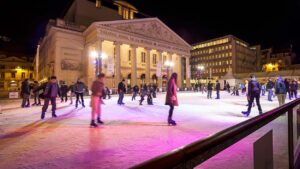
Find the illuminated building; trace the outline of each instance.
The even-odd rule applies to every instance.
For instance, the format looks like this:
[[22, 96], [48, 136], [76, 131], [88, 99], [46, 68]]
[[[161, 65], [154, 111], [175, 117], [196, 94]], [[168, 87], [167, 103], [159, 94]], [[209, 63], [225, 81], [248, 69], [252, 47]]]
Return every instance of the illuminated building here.
[[293, 53], [291, 49], [287, 49], [278, 51], [274, 51], [272, 48], [268, 48], [261, 51], [261, 57], [262, 71], [267, 72], [284, 70], [288, 70], [291, 68], [292, 62], [292, 57], [296, 54], [294, 53]]
[[33, 80], [34, 78], [34, 74], [32, 62], [29, 57], [21, 57], [17, 55], [11, 54], [0, 54], [0, 90], [6, 90], [4, 91], [11, 90], [17, 90], [21, 88], [21, 82], [25, 79]]
[[191, 69], [193, 79], [197, 79], [197, 72], [200, 71], [196, 68], [203, 65], [204, 69], [202, 74], [202, 78], [206, 79], [207, 78], [219, 79], [223, 76], [231, 69], [233, 74], [238, 73], [255, 72], [258, 68], [260, 60], [260, 46], [251, 46], [247, 43], [239, 39], [232, 35], [228, 35], [226, 36], [217, 38], [202, 42], [192, 45], [191, 58]]
[[139, 12], [135, 7], [124, 1], [116, 1], [112, 4], [105, 4], [106, 1], [97, 1], [97, 4], [91, 2], [86, 0], [75, 0], [68, 9], [62, 19], [50, 20], [46, 30], [46, 34], [40, 43], [38, 64], [39, 80], [44, 79], [52, 75], [56, 75], [59, 80], [65, 81], [69, 84], [80, 78], [89, 86], [95, 78], [97, 73], [102, 72], [106, 74], [106, 85], [111, 88], [116, 88], [121, 79], [125, 79], [128, 86], [154, 83], [159, 86], [166, 85], [168, 68], [165, 65], [166, 61], [174, 63], [169, 71], [178, 73], [178, 86], [181, 87], [185, 82], [186, 86], [190, 86], [189, 63], [191, 46], [187, 43], [167, 26], [157, 18], [138, 18]]

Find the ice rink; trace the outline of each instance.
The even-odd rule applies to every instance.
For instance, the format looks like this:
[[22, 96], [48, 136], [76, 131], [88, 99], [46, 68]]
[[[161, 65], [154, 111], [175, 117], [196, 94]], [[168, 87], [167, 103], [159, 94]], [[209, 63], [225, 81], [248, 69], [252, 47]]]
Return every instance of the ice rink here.
[[[40, 119], [41, 107], [20, 108], [20, 101], [0, 101], [2, 110], [0, 116], [0, 169], [36, 169], [40, 168], [47, 169], [88, 169], [103, 168], [108, 169], [127, 168], [159, 155], [206, 137], [231, 126], [258, 115], [257, 107], [254, 107], [249, 117], [244, 117], [240, 112], [247, 109], [246, 96], [231, 96], [227, 93], [221, 92], [221, 100], [207, 99], [205, 94], [197, 93], [178, 93], [179, 107], [175, 107], [173, 119], [177, 121], [177, 126], [167, 126], [168, 106], [164, 106], [165, 94], [158, 94], [158, 98], [154, 98], [154, 105], [147, 105], [146, 101], [141, 107], [137, 101], [131, 101], [131, 96], [126, 96], [124, 100], [126, 104], [122, 106], [116, 105], [117, 97], [113, 96], [111, 100], [104, 100], [105, 104], [102, 108], [102, 120], [106, 123], [98, 128], [89, 128], [91, 109], [89, 105], [89, 97], [85, 98], [86, 108], [70, 106], [69, 102], [61, 103], [57, 99], [57, 112], [58, 118], [51, 118], [51, 110], [49, 106], [45, 121]], [[238, 168], [242, 166], [246, 169], [245, 163], [239, 163], [235, 166], [223, 166], [231, 160], [236, 162], [246, 160], [253, 158], [251, 153], [246, 156], [241, 150], [251, 151], [251, 143], [244, 141], [235, 147], [233, 145], [229, 153], [215, 157], [215, 161], [202, 165], [197, 168]], [[268, 102], [265, 95], [260, 101], [264, 112], [272, 109], [278, 106], [277, 98], [272, 102]], [[248, 140], [254, 141], [258, 135], [250, 136]], [[280, 150], [284, 154], [287, 150]], [[286, 129], [283, 124], [283, 131]], [[276, 158], [281, 158], [279, 154]], [[212, 96], [215, 97], [215, 91]]]

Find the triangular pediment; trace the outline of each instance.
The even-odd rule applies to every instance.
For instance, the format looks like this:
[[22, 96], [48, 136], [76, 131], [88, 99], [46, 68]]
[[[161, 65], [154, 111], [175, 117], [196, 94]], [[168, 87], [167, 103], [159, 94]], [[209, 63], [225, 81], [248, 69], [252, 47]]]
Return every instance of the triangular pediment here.
[[0, 59], [1, 61], [10, 62], [27, 62], [27, 61], [21, 58], [13, 56], [9, 57], [7, 57], [4, 55], [0, 55]]
[[110, 27], [115, 29], [141, 35], [146, 37], [160, 40], [165, 41], [170, 43], [174, 43], [180, 45], [185, 46], [190, 48], [191, 46], [184, 40], [161, 21], [157, 18], [145, 18], [147, 19], [143, 19], [123, 20], [114, 21], [102, 22], [97, 22], [97, 24], [104, 26]]

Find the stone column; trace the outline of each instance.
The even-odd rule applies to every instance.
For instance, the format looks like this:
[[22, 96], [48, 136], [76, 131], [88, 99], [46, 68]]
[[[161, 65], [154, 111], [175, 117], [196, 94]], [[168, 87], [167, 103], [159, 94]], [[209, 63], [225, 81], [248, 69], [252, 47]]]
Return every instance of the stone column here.
[[102, 54], [102, 44], [103, 40], [99, 39], [96, 43], [96, 50], [98, 54], [97, 58], [95, 58], [98, 64], [97, 67], [98, 65], [97, 70], [98, 70], [96, 74], [96, 75], [102, 73], [102, 58], [100, 58]]
[[146, 53], [146, 75], [145, 73], [146, 77], [145, 81], [147, 85], [150, 83], [150, 78], [151, 80], [150, 74], [151, 76], [151, 71], [150, 66], [151, 68], [150, 57], [151, 59], [150, 54], [150, 49], [146, 48], [145, 47]]
[[157, 66], [161, 66], [159, 68], [161, 69], [161, 73], [158, 77], [157, 75], [158, 80], [157, 78], [158, 82], [158, 88], [162, 88], [162, 74], [163, 76], [162, 68], [163, 64], [162, 57], [162, 51], [157, 51], [158, 61], [158, 62]]
[[136, 53], [137, 47], [133, 45], [131, 45], [131, 81], [132, 87], [135, 85], [137, 85], [137, 62]]
[[176, 56], [176, 60], [177, 60], [176, 64], [178, 77], [177, 78], [177, 87], [180, 88], [182, 87], [182, 61], [180, 60], [182, 60], [181, 56], [177, 55]]
[[115, 75], [114, 79], [115, 77], [115, 85], [116, 89], [118, 86], [119, 81], [120, 83], [121, 77], [121, 64], [120, 51], [120, 47], [121, 43], [119, 42], [114, 42], [115, 50], [115, 72], [114, 77]]
[[190, 76], [189, 78], [190, 74], [189, 69], [190, 64], [190, 60], [189, 56], [187, 57], [186, 58], [186, 87], [191, 87], [190, 80]]

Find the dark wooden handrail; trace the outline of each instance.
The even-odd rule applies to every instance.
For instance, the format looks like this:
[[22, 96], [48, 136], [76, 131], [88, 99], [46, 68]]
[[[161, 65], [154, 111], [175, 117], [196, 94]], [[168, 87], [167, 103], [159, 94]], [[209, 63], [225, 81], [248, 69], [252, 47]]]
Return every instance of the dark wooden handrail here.
[[263, 114], [250, 119], [219, 132], [209, 137], [179, 148], [167, 153], [154, 158], [132, 167], [132, 169], [152, 169], [181, 168], [192, 168], [198, 165], [232, 145], [244, 138], [255, 131], [269, 123], [280, 116], [291, 110], [300, 103], [300, 99], [298, 99], [279, 107], [274, 109], [267, 112]]

